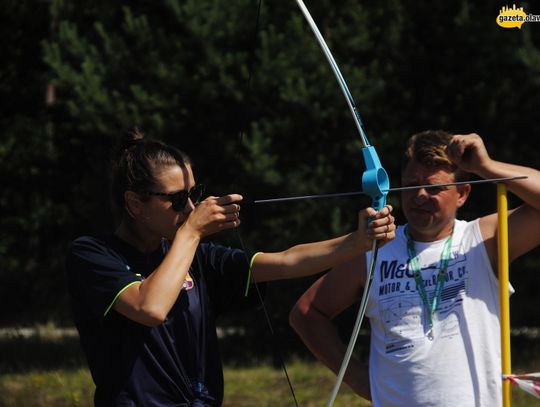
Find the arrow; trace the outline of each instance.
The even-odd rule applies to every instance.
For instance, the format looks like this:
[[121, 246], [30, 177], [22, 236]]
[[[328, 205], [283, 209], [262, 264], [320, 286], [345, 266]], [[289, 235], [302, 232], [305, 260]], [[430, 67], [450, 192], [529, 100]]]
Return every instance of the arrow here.
[[[522, 179], [526, 179], [528, 176], [517, 176], [513, 177], [509, 177], [486, 179], [439, 184], [431, 184], [390, 188], [381, 191], [383, 192], [389, 193], [407, 190], [437, 188], [470, 184], [498, 183]], [[286, 197], [281, 197], [275, 198], [254, 200], [250, 203], [256, 204], [260, 204], [284, 202], [297, 201], [302, 200], [341, 197], [364, 195], [370, 195], [366, 192], [362, 191], [351, 191], [353, 192], [321, 194]]]

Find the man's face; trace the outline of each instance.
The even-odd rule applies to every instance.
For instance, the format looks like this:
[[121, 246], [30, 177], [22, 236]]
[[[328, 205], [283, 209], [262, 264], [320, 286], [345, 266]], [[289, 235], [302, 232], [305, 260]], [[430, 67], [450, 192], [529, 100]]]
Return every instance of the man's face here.
[[[402, 191], [402, 208], [411, 229], [416, 232], [417, 237], [425, 240], [438, 239], [440, 234], [453, 224], [457, 210], [465, 202], [470, 186], [450, 186], [446, 187], [424, 188]], [[455, 177], [448, 166], [431, 167], [412, 161], [406, 167], [402, 176], [402, 186], [408, 186], [442, 184], [455, 182]]]

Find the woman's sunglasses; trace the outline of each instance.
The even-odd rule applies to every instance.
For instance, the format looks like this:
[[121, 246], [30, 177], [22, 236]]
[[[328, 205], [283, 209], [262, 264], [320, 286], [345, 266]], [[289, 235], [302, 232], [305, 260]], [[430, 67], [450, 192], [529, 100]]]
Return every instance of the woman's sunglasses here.
[[172, 208], [178, 212], [182, 211], [185, 207], [189, 197], [194, 205], [198, 205], [202, 198], [204, 192], [205, 186], [202, 184], [198, 184], [189, 190], [183, 190], [173, 193], [156, 192], [148, 191], [143, 192], [148, 195], [157, 196], [163, 196], [168, 198], [172, 203]]

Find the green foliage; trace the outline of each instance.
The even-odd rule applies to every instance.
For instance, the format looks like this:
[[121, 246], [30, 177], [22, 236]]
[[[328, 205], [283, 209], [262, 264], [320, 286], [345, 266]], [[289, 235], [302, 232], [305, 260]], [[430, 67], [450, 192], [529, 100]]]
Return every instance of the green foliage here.
[[[4, 42], [3, 59], [0, 69], [0, 98], [4, 101], [0, 116], [0, 178], [2, 186], [0, 194], [0, 227], [2, 231], [0, 239], [0, 297], [4, 311], [1, 319], [15, 321], [47, 304], [53, 308], [59, 304], [49, 293], [63, 291], [62, 279], [54, 276], [62, 260], [58, 255], [51, 258], [51, 253], [60, 253], [62, 243], [49, 237], [58, 234], [67, 221], [65, 203], [57, 200], [54, 182], [58, 173], [57, 159], [60, 146], [56, 145], [50, 130], [45, 104], [47, 69], [40, 56], [40, 41], [49, 35], [46, 2], [32, 4], [8, 0], [3, 2], [0, 11], [0, 34]], [[37, 308], [29, 307], [30, 299], [36, 303]], [[45, 316], [36, 312], [38, 318]]]
[[[62, 280], [63, 256], [69, 241], [79, 234], [106, 231], [114, 226], [108, 206], [108, 160], [111, 149], [127, 127], [138, 125], [149, 135], [177, 145], [194, 159], [197, 179], [208, 185], [211, 195], [239, 192], [249, 199], [358, 190], [363, 167], [356, 130], [336, 80], [308, 26], [294, 2], [263, 2], [257, 25], [257, 1], [166, 0], [162, 1], [54, 1], [34, 6], [9, 0], [3, 9], [1, 31], [8, 45], [5, 62], [0, 68], [0, 95], [11, 102], [1, 114], [0, 164], [3, 188], [0, 200], [3, 211], [0, 245], [3, 307], [3, 323], [28, 318], [68, 318]], [[442, 128], [457, 132], [480, 132], [495, 158], [539, 167], [539, 158], [529, 143], [540, 131], [536, 115], [536, 97], [539, 93], [539, 32], [535, 24], [525, 24], [521, 30], [504, 30], [494, 23], [499, 8], [465, 1], [441, 2], [384, 0], [374, 4], [317, 0], [307, 4], [337, 61], [357, 103], [370, 141], [375, 145], [395, 187], [399, 184], [399, 159], [406, 136], [424, 128]], [[280, 250], [295, 243], [331, 237], [353, 229], [357, 221], [356, 210], [369, 204], [369, 199], [348, 199], [243, 207], [243, 225], [240, 232], [249, 250]], [[286, 312], [310, 280], [273, 285], [267, 298], [286, 332]], [[487, 212], [485, 199], [474, 197], [462, 215], [467, 219]], [[53, 84], [57, 94], [54, 105], [43, 104], [46, 85]], [[215, 238], [236, 247], [239, 243], [236, 234], [226, 233]], [[529, 271], [539, 262], [536, 258], [524, 264]], [[400, 203], [395, 195], [389, 199], [398, 208]]]

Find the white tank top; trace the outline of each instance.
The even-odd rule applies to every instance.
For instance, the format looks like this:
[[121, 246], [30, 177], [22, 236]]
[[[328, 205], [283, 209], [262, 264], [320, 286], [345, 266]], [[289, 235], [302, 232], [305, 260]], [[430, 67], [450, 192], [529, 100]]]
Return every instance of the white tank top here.
[[[482, 240], [478, 220], [472, 222], [456, 221], [446, 279], [435, 319], [432, 339], [429, 338], [426, 310], [416, 286], [413, 273], [408, 262], [407, 241], [403, 226], [398, 227], [395, 239], [379, 250], [366, 313], [371, 325], [370, 372], [371, 393], [374, 407], [390, 407], [394, 406], [407, 407], [433, 406], [440, 407], [494, 407], [502, 405], [498, 281], [493, 272]], [[434, 292], [444, 240], [428, 243], [414, 242], [427, 295], [431, 299]]]

